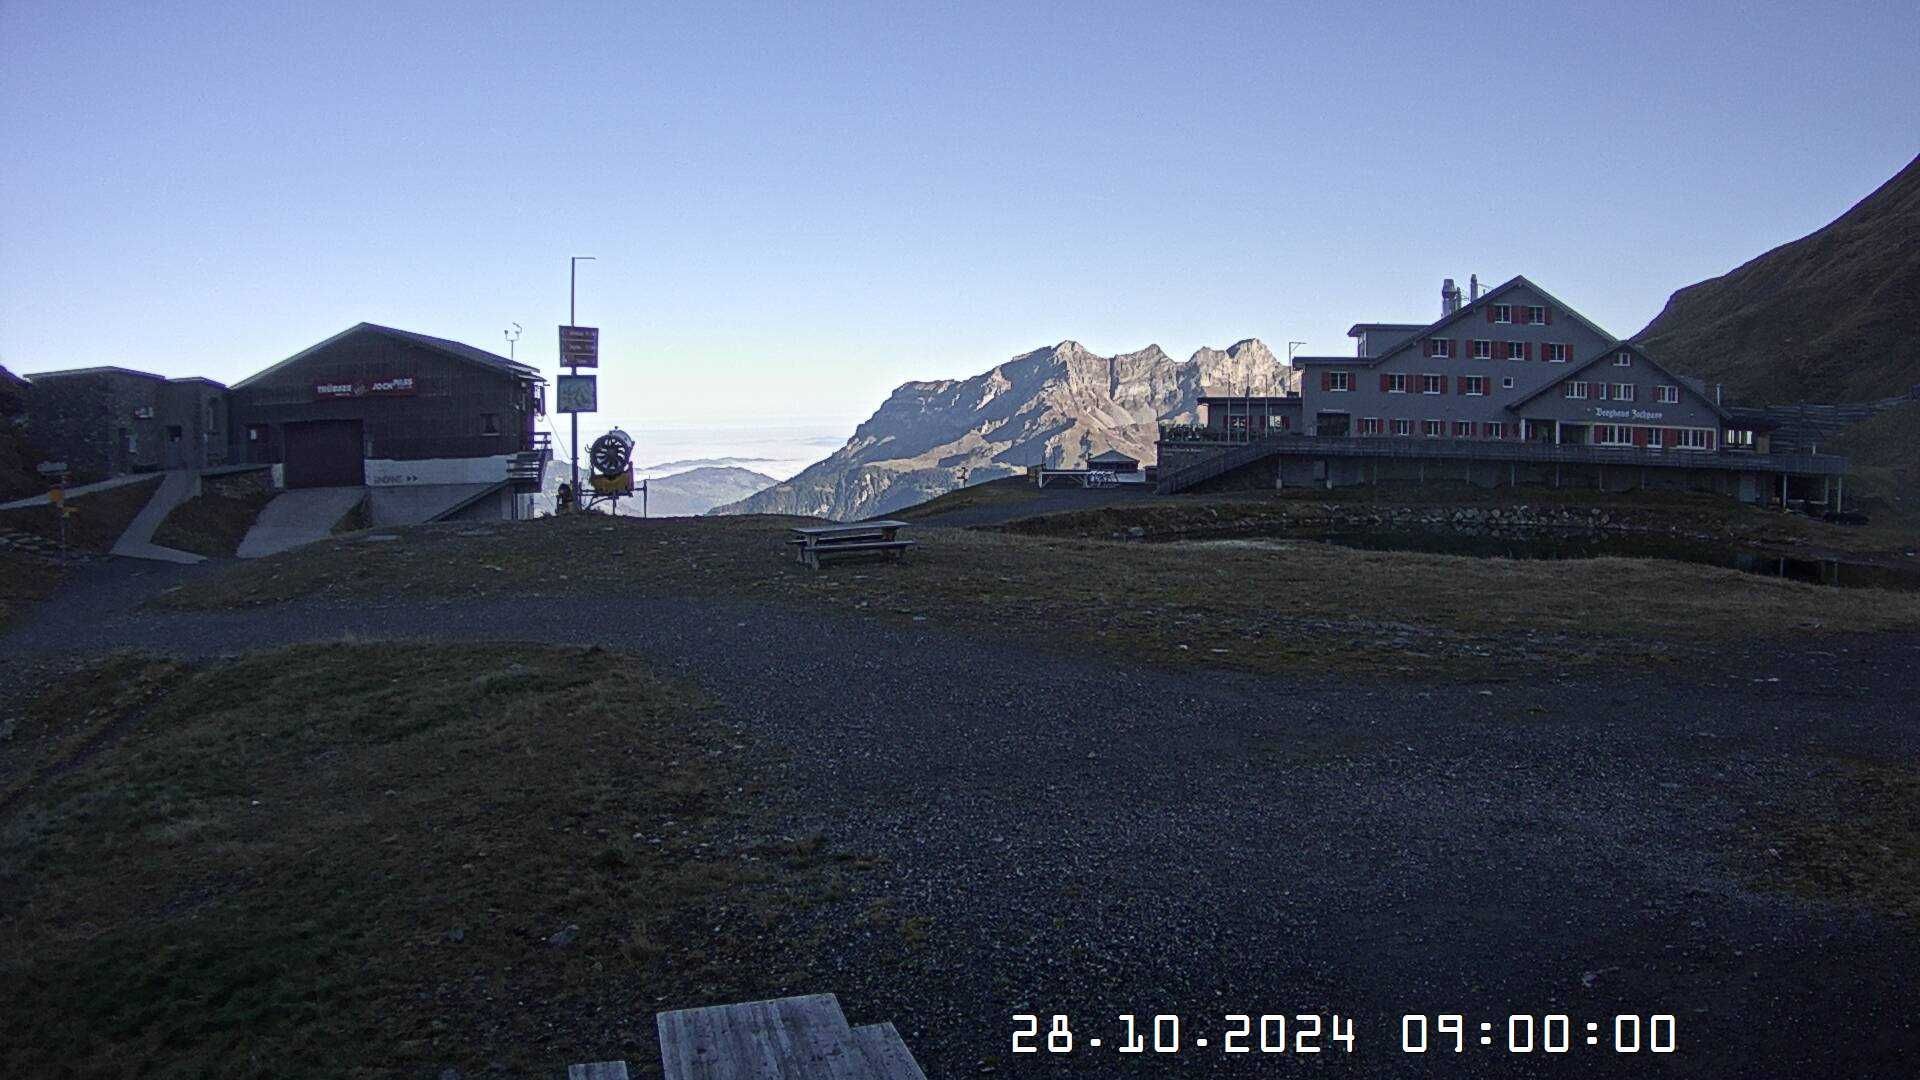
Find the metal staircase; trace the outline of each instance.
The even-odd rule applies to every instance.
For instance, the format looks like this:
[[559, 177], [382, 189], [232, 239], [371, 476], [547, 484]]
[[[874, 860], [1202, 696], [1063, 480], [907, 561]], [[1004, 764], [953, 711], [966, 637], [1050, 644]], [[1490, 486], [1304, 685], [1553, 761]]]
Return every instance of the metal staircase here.
[[1170, 470], [1163, 467], [1158, 473], [1157, 492], [1162, 495], [1176, 493], [1240, 467], [1260, 460], [1275, 452], [1275, 439], [1258, 439], [1224, 447], [1217, 453]]

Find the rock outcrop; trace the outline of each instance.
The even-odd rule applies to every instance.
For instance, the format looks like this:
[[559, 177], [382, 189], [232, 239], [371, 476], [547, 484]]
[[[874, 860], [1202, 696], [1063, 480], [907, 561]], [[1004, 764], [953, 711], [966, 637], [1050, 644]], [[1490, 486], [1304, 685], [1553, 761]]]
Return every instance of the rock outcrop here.
[[1175, 361], [1156, 345], [1108, 358], [1070, 340], [1015, 357], [969, 379], [908, 382], [898, 388], [838, 451], [787, 481], [713, 511], [717, 513], [778, 513], [851, 520], [886, 513], [936, 496], [963, 484], [1013, 474], [1033, 464], [1071, 468], [1110, 448], [1153, 464], [1158, 422], [1193, 422], [1198, 416], [1197, 399], [1202, 391], [1273, 394], [1292, 388], [1291, 373], [1255, 338], [1223, 349], [1202, 348], [1184, 362]]

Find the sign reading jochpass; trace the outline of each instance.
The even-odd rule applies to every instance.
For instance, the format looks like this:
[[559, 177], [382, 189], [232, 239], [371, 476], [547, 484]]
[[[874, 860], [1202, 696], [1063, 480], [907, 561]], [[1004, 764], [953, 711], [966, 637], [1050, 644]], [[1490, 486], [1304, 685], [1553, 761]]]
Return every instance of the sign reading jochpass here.
[[598, 367], [598, 327], [560, 325], [559, 333], [560, 367]]

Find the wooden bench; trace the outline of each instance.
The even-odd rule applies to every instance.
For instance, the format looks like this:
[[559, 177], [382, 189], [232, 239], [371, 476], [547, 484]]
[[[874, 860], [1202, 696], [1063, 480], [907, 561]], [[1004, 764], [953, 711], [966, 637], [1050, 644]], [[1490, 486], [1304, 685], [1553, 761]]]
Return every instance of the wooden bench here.
[[787, 542], [794, 550], [799, 561], [817, 570], [822, 560], [848, 556], [883, 555], [898, 561], [916, 541], [898, 539], [898, 532], [909, 523], [895, 520], [879, 520], [846, 524], [800, 527], [791, 528], [793, 536]]

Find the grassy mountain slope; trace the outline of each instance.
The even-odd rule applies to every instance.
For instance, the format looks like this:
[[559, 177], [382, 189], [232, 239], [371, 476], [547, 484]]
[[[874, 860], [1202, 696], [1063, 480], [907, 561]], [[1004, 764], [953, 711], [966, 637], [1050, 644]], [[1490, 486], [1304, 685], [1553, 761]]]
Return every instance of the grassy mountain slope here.
[[1675, 291], [1663, 312], [1633, 339], [1673, 368], [1725, 385], [1731, 397], [1744, 403], [1866, 401], [1897, 395], [1920, 381], [1920, 160], [1919, 156], [1885, 184], [1825, 228], [1759, 256], [1727, 274]]

